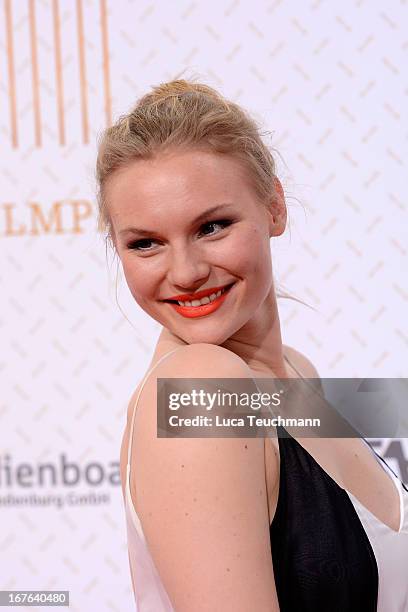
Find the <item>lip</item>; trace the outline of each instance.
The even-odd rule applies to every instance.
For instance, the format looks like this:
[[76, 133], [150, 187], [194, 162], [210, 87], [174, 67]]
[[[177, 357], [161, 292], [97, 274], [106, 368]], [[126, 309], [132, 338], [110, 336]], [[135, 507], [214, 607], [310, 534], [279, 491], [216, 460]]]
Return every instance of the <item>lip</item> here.
[[234, 283], [229, 289], [220, 296], [213, 301], [207, 304], [199, 306], [181, 306], [176, 303], [168, 303], [175, 311], [181, 315], [186, 318], [193, 318], [205, 316], [211, 314], [219, 308], [225, 300], [236, 283]]
[[200, 299], [204, 297], [208, 296], [232, 284], [233, 283], [227, 283], [219, 286], [199, 291], [194, 294], [181, 294], [164, 299], [163, 301], [173, 300], [178, 301], [191, 301], [195, 299]]

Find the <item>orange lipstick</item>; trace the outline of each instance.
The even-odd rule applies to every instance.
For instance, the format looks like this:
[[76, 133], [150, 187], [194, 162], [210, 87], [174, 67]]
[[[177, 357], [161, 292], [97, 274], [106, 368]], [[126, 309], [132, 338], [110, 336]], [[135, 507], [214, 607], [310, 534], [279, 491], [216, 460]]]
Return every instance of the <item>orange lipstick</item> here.
[[[221, 295], [209, 303], [197, 306], [183, 306], [177, 303], [169, 302], [176, 312], [187, 318], [194, 318], [208, 315], [216, 311], [222, 304], [225, 300], [232, 286], [231, 284]], [[188, 296], [189, 300], [194, 299], [199, 299], [216, 291], [214, 288], [213, 289], [200, 292], [198, 292], [193, 296]], [[177, 296], [182, 302], [181, 296]]]

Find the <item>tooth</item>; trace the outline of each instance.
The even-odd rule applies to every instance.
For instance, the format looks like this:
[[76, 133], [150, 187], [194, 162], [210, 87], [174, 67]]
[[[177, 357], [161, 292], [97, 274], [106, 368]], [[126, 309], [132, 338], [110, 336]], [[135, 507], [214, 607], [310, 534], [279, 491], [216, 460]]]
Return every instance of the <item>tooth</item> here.
[[197, 307], [198, 306], [207, 304], [213, 301], [220, 296], [223, 292], [223, 290], [219, 290], [219, 291], [210, 295], [200, 299], [201, 300], [184, 301], [186, 302], [180, 301], [177, 303], [181, 306]]

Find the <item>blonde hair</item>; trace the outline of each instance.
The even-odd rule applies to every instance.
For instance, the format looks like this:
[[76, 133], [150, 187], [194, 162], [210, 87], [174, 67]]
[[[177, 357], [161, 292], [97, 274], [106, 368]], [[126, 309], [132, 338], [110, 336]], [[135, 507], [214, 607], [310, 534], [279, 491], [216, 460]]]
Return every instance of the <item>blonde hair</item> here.
[[[263, 141], [258, 125], [252, 117], [237, 104], [227, 99], [209, 85], [183, 79], [175, 79], [154, 87], [151, 91], [140, 98], [134, 107], [103, 132], [99, 140], [96, 169], [98, 213], [97, 230], [104, 233], [111, 246], [113, 232], [105, 193], [107, 181], [112, 174], [136, 160], [148, 159], [170, 149], [200, 149], [231, 156], [242, 163], [253, 186], [256, 196], [261, 203], [269, 205], [276, 196], [274, 183], [275, 171], [275, 161], [269, 149]], [[305, 303], [284, 292], [277, 297], [286, 297]]]

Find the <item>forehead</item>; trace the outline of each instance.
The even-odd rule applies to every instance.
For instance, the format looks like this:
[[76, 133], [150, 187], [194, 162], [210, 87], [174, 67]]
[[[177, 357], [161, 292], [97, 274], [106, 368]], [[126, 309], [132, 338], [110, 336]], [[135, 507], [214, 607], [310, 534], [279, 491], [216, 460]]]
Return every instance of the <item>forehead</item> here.
[[135, 161], [112, 175], [107, 182], [105, 194], [112, 223], [121, 225], [135, 216], [148, 218], [155, 222], [157, 215], [173, 218], [199, 212], [205, 208], [227, 201], [239, 204], [253, 196], [248, 173], [242, 162], [230, 156], [195, 150], [162, 154], [152, 159]]

